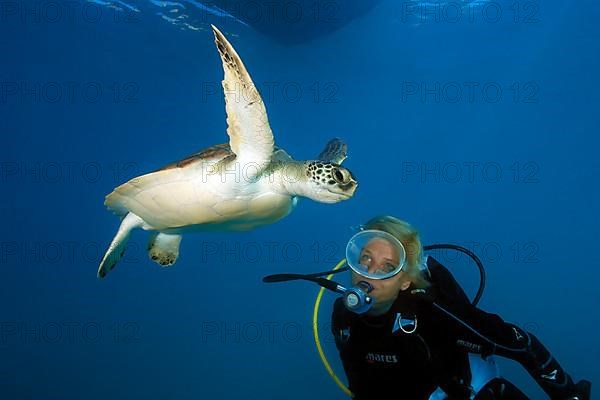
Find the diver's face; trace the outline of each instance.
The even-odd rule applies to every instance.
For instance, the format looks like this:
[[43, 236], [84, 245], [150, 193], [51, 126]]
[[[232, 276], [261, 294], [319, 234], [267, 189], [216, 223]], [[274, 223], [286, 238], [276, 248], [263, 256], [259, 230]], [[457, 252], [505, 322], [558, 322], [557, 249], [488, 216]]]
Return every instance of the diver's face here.
[[[406, 290], [410, 285], [410, 281], [404, 272], [400, 271], [399, 273], [389, 278], [379, 280], [366, 278], [352, 271], [352, 282], [354, 286], [361, 281], [368, 282], [374, 289], [368, 294], [375, 299], [375, 303], [372, 310], [383, 312], [387, 311], [398, 295], [401, 290]], [[378, 271], [388, 272], [396, 267], [400, 261], [396, 250], [394, 246], [386, 240], [382, 238], [375, 238], [366, 244], [361, 252], [360, 259], [360, 263], [364, 266], [368, 268], [369, 273], [374, 273]]]

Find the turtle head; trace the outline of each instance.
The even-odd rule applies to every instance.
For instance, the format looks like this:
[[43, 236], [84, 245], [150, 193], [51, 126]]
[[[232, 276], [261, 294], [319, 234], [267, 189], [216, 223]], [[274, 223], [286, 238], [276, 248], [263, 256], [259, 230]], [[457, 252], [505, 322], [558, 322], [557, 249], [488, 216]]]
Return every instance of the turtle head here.
[[334, 203], [348, 199], [353, 196], [358, 184], [351, 172], [347, 169], [336, 163], [320, 161], [308, 161], [306, 167], [306, 173], [308, 178], [307, 185], [307, 190], [302, 194], [314, 200], [325, 203]]

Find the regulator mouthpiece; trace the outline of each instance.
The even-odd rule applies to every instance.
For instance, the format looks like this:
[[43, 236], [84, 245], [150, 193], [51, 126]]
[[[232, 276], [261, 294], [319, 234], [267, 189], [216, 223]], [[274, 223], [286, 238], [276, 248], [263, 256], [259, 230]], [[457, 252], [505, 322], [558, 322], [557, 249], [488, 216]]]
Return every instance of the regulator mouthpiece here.
[[372, 285], [364, 281], [360, 281], [356, 286], [349, 289], [344, 292], [343, 297], [343, 301], [346, 308], [351, 311], [358, 314], [362, 314], [368, 312], [371, 308], [374, 302], [374, 300], [367, 294], [373, 290]]

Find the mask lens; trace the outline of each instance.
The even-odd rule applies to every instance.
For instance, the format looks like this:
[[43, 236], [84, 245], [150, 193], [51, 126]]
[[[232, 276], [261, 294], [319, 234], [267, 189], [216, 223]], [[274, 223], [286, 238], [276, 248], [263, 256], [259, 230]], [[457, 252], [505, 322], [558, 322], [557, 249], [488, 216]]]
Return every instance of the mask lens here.
[[358, 274], [367, 278], [374, 279], [385, 279], [393, 276], [400, 272], [404, 265], [406, 260], [406, 254], [403, 245], [393, 236], [386, 232], [375, 230], [366, 230], [358, 233], [351, 238], [346, 247], [346, 260], [351, 269]]

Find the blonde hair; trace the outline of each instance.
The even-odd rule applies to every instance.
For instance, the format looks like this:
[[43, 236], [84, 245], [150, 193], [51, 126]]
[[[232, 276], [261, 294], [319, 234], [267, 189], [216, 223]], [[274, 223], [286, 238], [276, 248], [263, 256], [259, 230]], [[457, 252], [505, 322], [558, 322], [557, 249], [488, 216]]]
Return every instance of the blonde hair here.
[[367, 223], [362, 226], [366, 229], [373, 229], [383, 231], [389, 233], [400, 241], [406, 250], [406, 264], [403, 270], [408, 276], [414, 288], [425, 288], [430, 286], [430, 282], [426, 279], [421, 270], [421, 266], [424, 262], [423, 248], [420, 238], [419, 232], [407, 222], [391, 216], [384, 215], [372, 218]]

